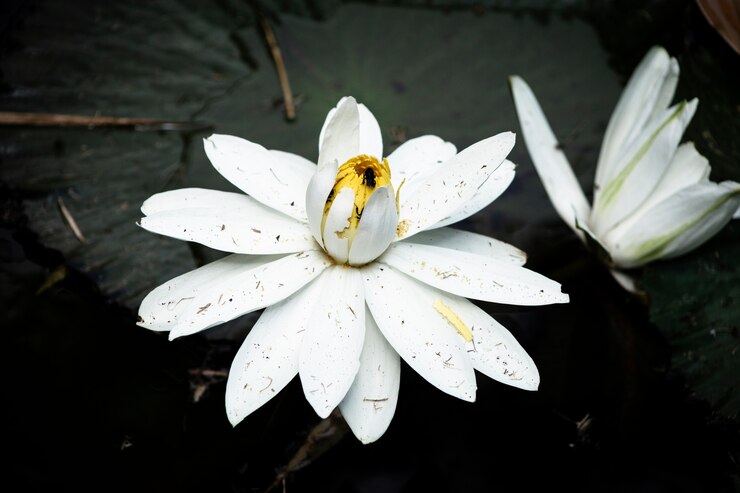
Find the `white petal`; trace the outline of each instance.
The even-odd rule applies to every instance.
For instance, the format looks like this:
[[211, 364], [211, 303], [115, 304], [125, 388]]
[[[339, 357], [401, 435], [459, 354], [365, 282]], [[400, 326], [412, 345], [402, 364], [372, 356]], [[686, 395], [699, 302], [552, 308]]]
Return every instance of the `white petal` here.
[[462, 320], [472, 333], [472, 340], [467, 343], [467, 353], [476, 369], [487, 376], [502, 383], [526, 390], [537, 390], [540, 380], [539, 374], [534, 362], [509, 331], [483, 310], [466, 299], [455, 296], [443, 297], [443, 301]]
[[215, 134], [204, 140], [204, 148], [214, 168], [233, 184], [260, 202], [297, 220], [306, 222], [305, 198], [307, 186], [316, 168], [309, 162], [302, 163], [293, 159], [284, 159], [281, 155], [271, 152], [259, 145], [234, 136]]
[[622, 288], [631, 293], [637, 295], [642, 295], [646, 293], [638, 286], [638, 284], [636, 277], [625, 272], [614, 269], [610, 269], [610, 273], [615, 280]]
[[[357, 104], [359, 120], [359, 146], [357, 154], [364, 154], [379, 158], [383, 155], [382, 133], [376, 119], [370, 110], [363, 104]], [[321, 130], [319, 139], [320, 147], [321, 148], [327, 128], [338, 107], [349, 98], [344, 96], [337, 104], [337, 106], [329, 111]]]
[[695, 99], [687, 103], [682, 103], [663, 112], [661, 116], [651, 121], [634, 144], [624, 151], [622, 160], [618, 166], [619, 170], [611, 179], [607, 179], [595, 200], [590, 222], [596, 234], [602, 235], [641, 206], [656, 187], [670, 164], [682, 135], [696, 110], [697, 100]]
[[216, 190], [197, 188], [185, 188], [155, 194], [145, 200], [141, 207], [141, 212], [148, 216], [163, 212], [176, 211], [182, 209], [200, 209], [216, 207], [233, 208], [240, 208], [246, 205], [251, 205], [254, 201], [242, 193], [225, 192]]
[[255, 254], [289, 253], [318, 248], [307, 225], [297, 221], [263, 205], [243, 194], [197, 189], [185, 189], [157, 194], [145, 202], [142, 207], [149, 215], [141, 219], [140, 224], [145, 230], [183, 240], [196, 242], [218, 250], [234, 253]]
[[[595, 193], [598, 194], [600, 189], [618, 173], [618, 167], [624, 164], [619, 161], [624, 149], [634, 137], [634, 132], [641, 131], [651, 116], [658, 107], [656, 103], [663, 103], [667, 91], [662, 91], [665, 81], [671, 70], [670, 57], [662, 47], [653, 47], [645, 56], [635, 70], [623, 92], [609, 121], [602, 144], [598, 161], [595, 179], [596, 187]], [[662, 111], [670, 101], [670, 97], [665, 106], [657, 111]]]
[[400, 385], [400, 357], [381, 333], [370, 313], [367, 309], [365, 315], [366, 325], [365, 338], [360, 359], [360, 368], [351, 387], [339, 406], [342, 415], [357, 438], [364, 444], [374, 442], [385, 433], [395, 413]]
[[404, 197], [403, 190], [401, 194], [399, 220], [399, 238], [408, 237], [425, 229], [456, 212], [468, 202], [482, 185], [489, 179], [497, 179], [496, 174], [500, 171], [505, 174], [507, 167], [501, 165], [513, 146], [515, 138], [512, 132], [504, 132], [472, 145], [449, 160], [439, 171], [424, 179], [417, 189]]
[[183, 293], [162, 293], [160, 303], [162, 309], [174, 303], [179, 309], [177, 318], [172, 321], [170, 339], [192, 334], [273, 304], [284, 299], [318, 276], [332, 262], [320, 251], [307, 251], [296, 254], [285, 256], [271, 262], [258, 265], [251, 264], [211, 279], [201, 286], [183, 285]]
[[349, 253], [349, 265], [363, 265], [373, 260], [382, 254], [395, 237], [398, 220], [395, 198], [389, 186], [384, 186], [376, 189], [369, 198], [363, 211], [357, 232], [352, 242]]
[[337, 168], [349, 159], [360, 154], [360, 119], [358, 107], [354, 98], [346, 97], [341, 100], [335, 111], [327, 116], [327, 121], [320, 135], [318, 167], [321, 171], [326, 164], [337, 162]]
[[326, 418], [345, 396], [351, 385], [360, 366], [360, 356], [365, 336], [365, 307], [362, 278], [358, 269], [336, 266], [322, 274], [322, 294], [316, 300], [306, 331], [299, 357], [299, 370], [301, 381], [306, 398], [320, 417]]
[[515, 265], [479, 255], [439, 247], [402, 242], [392, 245], [379, 261], [436, 288], [464, 297], [500, 303], [519, 305], [539, 305], [568, 302], [568, 295], [561, 293], [559, 284], [537, 273]]
[[282, 256], [258, 256], [230, 255], [179, 276], [157, 287], [144, 298], [139, 309], [139, 319], [137, 324], [148, 329], [158, 331], [169, 331], [176, 327], [180, 318], [189, 311], [192, 303], [199, 294], [218, 283], [226, 283], [245, 272], [250, 271], [282, 258]]
[[707, 181], [711, 170], [707, 159], [696, 151], [693, 143], [689, 142], [679, 146], [666, 172], [658, 184], [656, 188], [637, 210], [605, 235], [604, 242], [608, 244], [618, 241], [623, 235], [630, 228], [656, 205], [686, 187]]
[[398, 191], [400, 186], [402, 194], [412, 193], [416, 186], [422, 183], [421, 177], [425, 177], [434, 172], [457, 153], [456, 146], [434, 135], [427, 135], [411, 139], [403, 143], [387, 157], [391, 171], [393, 189]]
[[438, 291], [415, 281], [377, 262], [362, 268], [365, 284], [366, 301], [374, 319], [386, 339], [406, 362], [425, 379], [444, 392], [470, 402], [474, 401], [476, 388], [474, 370], [466, 351], [463, 339], [442, 315], [432, 307], [440, 295]]
[[501, 241], [475, 233], [447, 227], [420, 232], [404, 242], [441, 247], [481, 255], [501, 261], [511, 263], [515, 265], [525, 265], [527, 258], [526, 253], [513, 246]]
[[639, 266], [658, 258], [668, 258], [680, 255], [697, 247], [715, 234], [730, 220], [740, 204], [740, 184], [733, 182], [723, 182], [719, 184], [708, 182], [687, 187], [655, 206], [621, 236], [610, 248], [615, 265], [626, 268]]
[[546, 118], [535, 96], [524, 80], [516, 76], [511, 76], [510, 83], [517, 113], [527, 149], [545, 189], [553, 205], [560, 216], [574, 231], [578, 232], [576, 225], [576, 217], [590, 217], [590, 207], [581, 187]]
[[430, 227], [432, 228], [439, 228], [456, 223], [480, 211], [489, 205], [501, 195], [509, 186], [514, 179], [516, 166], [515, 164], [508, 160], [504, 160], [498, 171], [482, 184], [471, 198], [447, 217]]
[[740, 207], [733, 215], [732, 219], [736, 219], [740, 218]]
[[347, 263], [349, 252], [349, 240], [346, 234], [346, 229], [350, 226], [349, 219], [354, 212], [354, 191], [350, 188], [343, 188], [337, 196], [335, 196], [332, 204], [327, 214], [322, 236], [325, 249], [339, 264]]
[[327, 163], [315, 173], [309, 183], [306, 194], [306, 208], [310, 230], [315, 239], [319, 244], [323, 245], [322, 233], [321, 229], [324, 209], [328, 197], [335, 184], [339, 164], [336, 160], [330, 163]]
[[298, 372], [298, 357], [309, 317], [315, 303], [321, 294], [321, 283], [319, 278], [284, 300], [267, 308], [247, 336], [233, 360], [228, 378], [226, 390], [226, 410], [229, 421], [235, 426], [243, 419], [268, 401], [284, 388]]

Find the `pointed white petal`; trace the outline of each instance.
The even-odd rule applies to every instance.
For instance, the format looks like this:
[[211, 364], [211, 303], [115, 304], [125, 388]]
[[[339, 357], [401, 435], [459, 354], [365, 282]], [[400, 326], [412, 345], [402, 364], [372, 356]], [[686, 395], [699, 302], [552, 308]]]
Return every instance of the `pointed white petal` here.
[[316, 301], [306, 331], [299, 357], [299, 370], [301, 381], [306, 398], [320, 417], [326, 418], [345, 396], [353, 382], [360, 365], [360, 356], [365, 336], [365, 307], [362, 278], [358, 269], [336, 266], [322, 273], [323, 293]]
[[513, 246], [501, 241], [475, 233], [446, 227], [421, 232], [403, 242], [441, 247], [481, 255], [501, 261], [511, 263], [515, 265], [525, 265], [527, 258], [526, 253]]
[[456, 146], [434, 135], [426, 135], [411, 139], [403, 143], [387, 157], [391, 171], [393, 189], [398, 191], [401, 186], [401, 194], [409, 194], [413, 192], [416, 186], [422, 182], [421, 178], [437, 171], [441, 165], [457, 154]]
[[609, 247], [616, 266], [625, 268], [636, 267], [656, 259], [675, 257], [695, 248], [707, 240], [720, 230], [730, 220], [740, 204], [740, 184], [733, 182], [724, 182], [720, 183], [704, 182], [685, 188], [654, 207], [629, 229], [623, 232], [621, 238], [615, 238]]
[[466, 352], [464, 340], [443, 316], [434, 309], [435, 301], [441, 296], [438, 291], [415, 281], [377, 262], [362, 268], [365, 285], [366, 302], [376, 323], [387, 340], [405, 361], [426, 380], [444, 392], [470, 402], [474, 401], [476, 388], [473, 366]]
[[[366, 154], [377, 158], [381, 158], [383, 154], [382, 134], [380, 128], [376, 119], [370, 110], [363, 104], [357, 104], [359, 120], [359, 146], [357, 154]], [[327, 128], [338, 107], [342, 105], [349, 97], [343, 97], [337, 104], [337, 106], [329, 111], [321, 130], [319, 139], [320, 147], [324, 140]]]
[[316, 301], [321, 295], [321, 283], [319, 278], [284, 300], [267, 308], [247, 336], [233, 360], [229, 373], [226, 390], [226, 410], [229, 421], [235, 426], [247, 416], [267, 402], [285, 387], [298, 372], [298, 357], [310, 314]]
[[259, 145], [234, 136], [215, 134], [204, 140], [204, 147], [207, 155], [216, 170], [236, 186], [258, 201], [299, 221], [306, 222], [305, 197], [307, 185], [315, 171], [315, 166], [307, 162], [303, 163], [293, 159], [283, 159], [279, 154], [273, 153]]
[[736, 219], [740, 218], [740, 207], [733, 215], [732, 219]]
[[540, 380], [539, 374], [534, 362], [509, 331], [483, 310], [466, 299], [455, 296], [445, 296], [443, 301], [460, 319], [469, 329], [472, 335], [472, 340], [467, 342], [467, 353], [476, 369], [487, 376], [502, 383], [526, 390], [537, 390]]
[[339, 406], [342, 415], [357, 438], [364, 444], [374, 442], [385, 433], [395, 413], [400, 385], [400, 357], [381, 333], [370, 313], [367, 309], [365, 315], [366, 325], [365, 338], [360, 359], [360, 368], [351, 387]]
[[501, 195], [509, 186], [514, 179], [516, 166], [515, 164], [508, 160], [504, 160], [498, 171], [482, 184], [471, 198], [447, 217], [430, 227], [431, 228], [438, 228], [447, 226], [458, 222], [480, 211], [489, 205]]
[[568, 302], [568, 295], [561, 293], [559, 284], [537, 273], [510, 263], [498, 261], [488, 257], [450, 249], [404, 242], [399, 242], [392, 245], [379, 261], [436, 288], [464, 297], [500, 303], [519, 305], [539, 305]]
[[218, 250], [235, 253], [256, 254], [289, 253], [318, 248], [307, 225], [269, 208], [243, 194], [197, 189], [185, 189], [157, 194], [144, 203], [142, 210], [149, 211], [149, 215], [141, 219], [140, 224], [145, 230], [187, 241], [193, 241]]
[[200, 209], [209, 208], [217, 206], [227, 208], [238, 208], [243, 207], [247, 204], [252, 204], [254, 201], [241, 193], [224, 192], [216, 190], [197, 188], [184, 188], [155, 194], [145, 200], [141, 207], [141, 211], [144, 215], [148, 216], [163, 212], [176, 211], [182, 209]]
[[639, 208], [656, 187], [669, 166], [684, 131], [694, 114], [698, 103], [696, 99], [686, 103], [682, 103], [663, 112], [661, 116], [650, 122], [635, 143], [622, 154], [623, 158], [619, 165], [619, 171], [611, 179], [607, 179], [595, 200], [590, 222], [596, 234], [602, 235]]
[[526, 145], [536, 170], [553, 205], [560, 216], [573, 230], [577, 231], [575, 217], [590, 217], [590, 207], [581, 187], [569, 163], [549, 125], [545, 116], [535, 96], [524, 80], [516, 76], [511, 76], [510, 84], [517, 113]]
[[286, 256], [265, 264], [238, 269], [213, 279], [187, 295], [167, 296], [162, 302], [162, 307], [175, 302], [180, 310], [170, 333], [170, 339], [192, 334], [273, 304], [284, 299], [318, 276], [331, 262], [322, 251], [308, 251]]
[[346, 97], [341, 100], [334, 112], [329, 114], [321, 134], [319, 142], [319, 154], [318, 167], [320, 171], [328, 164], [337, 162], [337, 168], [349, 159], [359, 154], [360, 144], [360, 119], [358, 106], [354, 98]]
[[347, 262], [349, 253], [349, 241], [346, 230], [350, 226], [349, 219], [354, 212], [354, 191], [350, 188], [343, 188], [338, 195], [334, 197], [333, 202], [327, 214], [322, 236], [325, 250], [340, 264]]
[[655, 104], [653, 111], [647, 119], [646, 121], [650, 121], [657, 116], [664, 110], [668, 108], [673, 99], [678, 82], [680, 71], [679, 65], [676, 59], [671, 57], [669, 61], [669, 65], [668, 70], [662, 82]]
[[697, 152], [692, 142], [688, 142], [679, 146], [666, 172], [661, 179], [656, 188], [637, 210], [636, 210], [605, 235], [604, 243], [613, 243], [618, 239], [639, 220], [655, 206], [684, 188], [702, 182], [707, 182], [711, 169], [706, 158]]
[[375, 190], [368, 200], [363, 211], [357, 232], [350, 248], [348, 261], [350, 265], [363, 265], [373, 260], [382, 254], [395, 237], [398, 220], [395, 198], [389, 186], [383, 186]]
[[148, 329], [158, 331], [169, 331], [176, 327], [180, 318], [185, 316], [196, 297], [205, 290], [210, 289], [213, 285], [221, 282], [228, 283], [230, 279], [279, 259], [283, 257], [274, 255], [266, 256], [230, 255], [179, 276], [157, 287], [146, 296], [140, 305], [137, 324]]
[[632, 294], [641, 295], [645, 293], [638, 285], [636, 277], [625, 272], [614, 269], [610, 269], [610, 273], [612, 276], [621, 287]]
[[324, 208], [328, 197], [335, 184], [339, 164], [336, 160], [331, 163], [327, 163], [315, 173], [309, 183], [306, 194], [306, 208], [310, 230], [316, 241], [323, 246], [322, 232], [321, 230]]
[[[623, 92], [610, 119], [605, 133], [598, 160], [595, 179], [597, 196], [607, 182], [618, 173], [618, 167], [624, 165], [619, 160], [625, 147], [629, 145], [636, 132], [640, 132], [646, 124], [653, 113], [658, 107], [656, 103], [662, 103], [669, 91], [662, 91], [666, 78], [671, 70], [670, 58], [665, 50], [661, 47], [653, 47], [645, 56], [635, 70]], [[671, 98], [667, 99], [666, 106], [657, 110], [660, 112], [666, 107]]]
[[400, 197], [399, 228], [398, 237], [402, 238], [411, 236], [446, 218], [464, 206], [487, 180], [492, 179], [496, 180], [498, 171], [506, 174], [507, 166], [501, 166], [514, 144], [514, 133], [504, 132], [472, 145], [447, 161], [439, 171], [425, 178], [415, 191], [404, 196], [402, 191]]

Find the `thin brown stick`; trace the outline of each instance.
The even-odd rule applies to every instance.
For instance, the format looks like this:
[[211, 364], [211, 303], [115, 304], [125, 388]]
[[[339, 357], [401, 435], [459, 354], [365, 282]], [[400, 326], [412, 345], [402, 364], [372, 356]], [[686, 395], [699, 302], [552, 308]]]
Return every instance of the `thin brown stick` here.
[[287, 120], [294, 120], [296, 115], [292, 93], [287, 73], [282, 55], [274, 34], [265, 15], [260, 15], [260, 21], [265, 37], [267, 43], [269, 47], [278, 73], [279, 81], [283, 94], [286, 116]]
[[0, 124], [11, 125], [65, 126], [124, 126], [147, 125], [157, 125], [166, 122], [162, 120], [137, 118], [124, 118], [101, 116], [91, 116], [60, 114], [33, 113], [0, 112]]
[[57, 200], [60, 211], [63, 217], [72, 231], [76, 238], [82, 243], [86, 243], [86, 240], [70, 211], [67, 208], [62, 198], [58, 196]]

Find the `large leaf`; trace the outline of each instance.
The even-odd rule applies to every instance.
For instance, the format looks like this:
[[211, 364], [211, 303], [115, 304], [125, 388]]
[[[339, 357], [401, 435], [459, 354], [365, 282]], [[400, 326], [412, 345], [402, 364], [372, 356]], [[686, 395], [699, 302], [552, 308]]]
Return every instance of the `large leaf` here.
[[651, 298], [650, 309], [651, 320], [661, 329], [671, 342], [673, 366], [684, 373], [691, 388], [708, 401], [718, 410], [727, 416], [736, 417], [740, 408], [740, 312], [740, 268], [737, 261], [740, 256], [740, 224], [732, 224], [713, 241], [692, 255], [655, 265], [647, 270], [644, 281]]
[[[526, 16], [501, 13], [479, 16], [470, 11], [444, 12], [351, 6], [342, 8], [325, 23], [286, 15], [276, 29], [298, 104], [298, 120], [290, 123], [284, 119], [276, 72], [261, 35], [252, 25], [252, 10], [226, 3], [199, 12], [185, 1], [169, 0], [147, 10], [125, 1], [91, 11], [83, 1], [63, 7], [70, 20], [66, 29], [53, 29], [62, 6], [46, 2], [14, 35], [18, 48], [2, 63], [9, 89], [0, 98], [9, 109], [206, 121], [218, 132], [238, 135], [269, 147], [290, 151], [316, 159], [318, 133], [326, 113], [344, 94], [353, 94], [375, 112], [383, 128], [387, 154], [403, 139], [432, 132], [454, 142], [460, 149], [482, 138], [517, 126], [507, 84], [509, 73], [525, 76], [537, 91], [585, 185], [589, 183], [605, 119], [618, 93], [617, 77], [607, 66], [592, 29], [583, 22], [552, 17], [546, 25]], [[61, 250], [73, 265], [97, 278], [104, 292], [134, 309], [151, 287], [220, 254], [174, 240], [160, 239], [135, 227], [139, 204], [152, 192], [185, 186], [233, 189], [208, 163], [198, 134], [189, 140], [183, 153], [177, 136], [114, 130], [4, 129], [1, 137], [14, 145], [2, 148], [3, 168], [0, 177], [25, 192], [30, 225], [48, 246]], [[520, 143], [511, 157], [521, 164], [516, 182], [488, 213], [475, 218], [475, 229], [533, 249], [538, 243], [538, 228], [542, 223], [559, 224]], [[61, 196], [89, 242], [78, 243], [58, 210], [56, 197]], [[603, 114], [604, 120], [573, 121], [571, 114]], [[567, 54], [579, 51], [578, 61]]]

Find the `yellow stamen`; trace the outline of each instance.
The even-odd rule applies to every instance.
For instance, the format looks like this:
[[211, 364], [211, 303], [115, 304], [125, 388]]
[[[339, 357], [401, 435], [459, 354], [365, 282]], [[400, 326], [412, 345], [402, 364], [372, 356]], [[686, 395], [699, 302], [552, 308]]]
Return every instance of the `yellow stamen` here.
[[362, 154], [351, 158], [339, 167], [336, 178], [335, 184], [325, 203], [322, 225], [323, 232], [327, 216], [336, 196], [345, 188], [350, 188], [354, 193], [354, 206], [352, 214], [348, 219], [350, 225], [341, 232], [342, 237], [347, 238], [351, 241], [355, 235], [366, 204], [373, 192], [379, 187], [390, 185], [391, 172], [387, 159], [383, 159], [382, 163], [372, 156]]
[[433, 304], [433, 308], [440, 314], [453, 326], [466, 342], [469, 342], [473, 340], [473, 333], [468, 327], [454, 311], [440, 299], [436, 299]]

